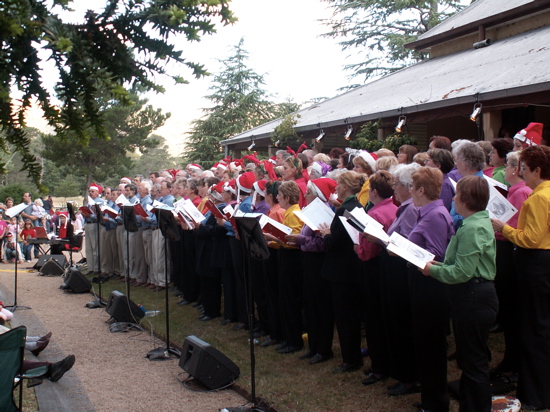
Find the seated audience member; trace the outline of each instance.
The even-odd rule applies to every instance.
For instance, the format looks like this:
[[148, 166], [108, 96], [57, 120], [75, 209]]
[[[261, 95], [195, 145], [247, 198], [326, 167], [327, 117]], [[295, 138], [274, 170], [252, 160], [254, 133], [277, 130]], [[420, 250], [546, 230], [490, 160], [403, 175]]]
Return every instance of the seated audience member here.
[[6, 236], [6, 241], [4, 245], [4, 254], [6, 263], [14, 263], [16, 259], [19, 259], [19, 263], [23, 263], [23, 255], [21, 251], [20, 247], [18, 243], [14, 238], [11, 232], [8, 232]]

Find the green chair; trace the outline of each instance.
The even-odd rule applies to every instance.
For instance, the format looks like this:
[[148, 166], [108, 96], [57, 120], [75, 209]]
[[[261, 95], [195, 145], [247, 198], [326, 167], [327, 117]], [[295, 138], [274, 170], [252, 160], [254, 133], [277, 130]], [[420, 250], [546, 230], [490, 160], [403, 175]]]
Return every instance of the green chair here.
[[[0, 411], [7, 412], [20, 411], [22, 407], [22, 391], [23, 387], [22, 383], [24, 379], [33, 379], [41, 377], [47, 373], [48, 367], [44, 366], [40, 367], [21, 373], [21, 369], [23, 361], [27, 330], [26, 326], [20, 326], [0, 335]], [[20, 386], [19, 397], [19, 406], [15, 404], [13, 392], [17, 386]]]

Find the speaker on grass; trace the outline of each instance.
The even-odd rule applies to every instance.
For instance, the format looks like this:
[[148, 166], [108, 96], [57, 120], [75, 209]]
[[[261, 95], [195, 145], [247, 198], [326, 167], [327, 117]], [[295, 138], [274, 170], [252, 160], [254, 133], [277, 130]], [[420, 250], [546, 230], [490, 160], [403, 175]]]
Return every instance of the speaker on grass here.
[[56, 260], [52, 259], [50, 259], [44, 264], [40, 270], [40, 273], [45, 276], [60, 276], [64, 273], [64, 269]]
[[239, 367], [221, 352], [195, 336], [191, 335], [186, 338], [183, 345], [183, 350], [180, 359], [179, 366], [210, 390], [220, 389], [234, 382], [240, 375], [240, 371]]
[[105, 307], [106, 312], [118, 322], [136, 323], [145, 316], [144, 311], [137, 306], [137, 305], [121, 292], [115, 290], [111, 292], [106, 309]]
[[56, 261], [58, 264], [64, 268], [68, 266], [68, 263], [66, 257], [62, 254], [58, 255], [56, 254], [52, 255], [48, 254], [46, 254], [39, 257], [33, 268], [36, 269], [40, 270], [48, 260], [52, 259]]
[[80, 271], [76, 269], [70, 268], [65, 283], [66, 289], [70, 289], [73, 293], [84, 293], [89, 292], [92, 288], [92, 284]]

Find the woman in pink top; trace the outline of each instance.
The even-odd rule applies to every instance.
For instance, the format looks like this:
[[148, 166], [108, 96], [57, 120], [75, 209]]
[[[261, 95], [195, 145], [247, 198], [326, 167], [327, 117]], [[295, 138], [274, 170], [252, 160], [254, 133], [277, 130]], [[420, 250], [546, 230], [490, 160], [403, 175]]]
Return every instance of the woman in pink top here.
[[[496, 260], [497, 270], [495, 281], [496, 290], [499, 301], [499, 310], [497, 321], [503, 327], [505, 342], [505, 353], [502, 361], [492, 372], [496, 374], [516, 373], [519, 359], [519, 333], [518, 296], [518, 276], [513, 257], [514, 244], [504, 238], [501, 233], [495, 232], [497, 248]], [[505, 171], [505, 179], [510, 185], [507, 198], [519, 211], [506, 223], [514, 228], [517, 228], [519, 213], [522, 205], [532, 191], [519, 175], [519, 152], [510, 152], [507, 156]]]
[[[363, 318], [365, 322], [365, 333], [371, 360], [371, 366], [365, 384], [367, 385], [385, 379], [389, 374], [388, 346], [385, 337], [382, 308], [383, 306], [380, 281], [380, 263], [379, 256], [382, 248], [374, 237], [363, 234], [360, 239], [360, 243], [356, 248], [356, 252], [362, 261], [361, 286], [363, 301]], [[393, 177], [389, 172], [382, 170], [377, 172], [370, 177], [369, 201], [375, 205], [367, 212], [370, 216], [383, 225], [383, 230], [387, 231], [396, 218], [397, 207], [393, 202]]]

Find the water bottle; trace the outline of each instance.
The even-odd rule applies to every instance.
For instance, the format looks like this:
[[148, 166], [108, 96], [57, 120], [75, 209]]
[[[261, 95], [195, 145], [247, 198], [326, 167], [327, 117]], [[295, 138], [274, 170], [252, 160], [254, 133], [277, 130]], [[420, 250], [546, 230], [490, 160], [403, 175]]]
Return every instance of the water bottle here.
[[151, 317], [156, 316], [162, 313], [162, 311], [158, 310], [148, 310], [150, 311], [145, 311], [145, 317]]

